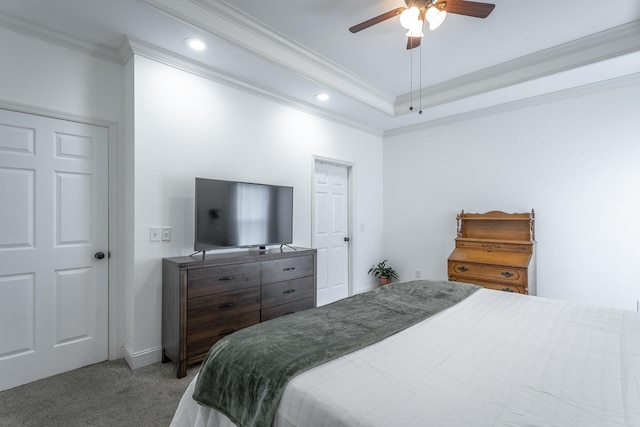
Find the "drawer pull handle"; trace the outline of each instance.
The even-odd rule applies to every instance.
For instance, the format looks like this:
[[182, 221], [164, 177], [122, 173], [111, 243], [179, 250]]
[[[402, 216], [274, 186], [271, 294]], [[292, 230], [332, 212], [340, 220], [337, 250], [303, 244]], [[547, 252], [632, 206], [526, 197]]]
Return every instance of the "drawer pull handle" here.
[[219, 305], [219, 309], [224, 309], [232, 307], [236, 304], [232, 302], [229, 303], [227, 303]]
[[235, 279], [235, 277], [233, 276], [224, 276], [226, 277], [221, 277], [217, 280], [222, 281], [230, 281]]
[[295, 267], [287, 267], [289, 268], [284, 268], [283, 271], [290, 271], [295, 270]]
[[295, 292], [295, 289], [290, 289], [282, 292], [284, 293], [282, 294], [290, 294]]
[[468, 269], [466, 267], [462, 266], [459, 268], [459, 271], [464, 272], [468, 271]]
[[501, 274], [506, 277], [512, 277], [514, 274], [507, 271], [506, 272], [502, 272]]
[[513, 292], [515, 291], [509, 288], [503, 288], [502, 291], [509, 292]]

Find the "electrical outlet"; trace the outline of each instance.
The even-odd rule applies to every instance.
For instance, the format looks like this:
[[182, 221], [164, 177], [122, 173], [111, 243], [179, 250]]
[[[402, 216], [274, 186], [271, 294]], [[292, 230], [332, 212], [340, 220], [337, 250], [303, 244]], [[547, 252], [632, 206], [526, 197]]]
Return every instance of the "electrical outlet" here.
[[416, 269], [415, 272], [415, 277], [416, 279], [421, 278], [421, 271], [420, 269]]
[[150, 242], [157, 242], [161, 241], [161, 227], [157, 226], [151, 226], [150, 229]]
[[170, 241], [171, 239], [171, 227], [162, 227], [162, 235], [161, 237], [162, 241]]

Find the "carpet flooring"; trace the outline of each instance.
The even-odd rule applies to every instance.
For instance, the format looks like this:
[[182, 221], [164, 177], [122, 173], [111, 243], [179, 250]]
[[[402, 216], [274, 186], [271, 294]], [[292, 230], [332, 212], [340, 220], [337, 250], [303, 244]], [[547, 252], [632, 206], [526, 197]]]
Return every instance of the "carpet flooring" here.
[[0, 427], [92, 426], [169, 426], [182, 394], [198, 371], [198, 366], [190, 368], [186, 377], [181, 379], [176, 378], [176, 365], [172, 363], [163, 364], [159, 363], [134, 370], [130, 369], [124, 359], [100, 363], [0, 392]]

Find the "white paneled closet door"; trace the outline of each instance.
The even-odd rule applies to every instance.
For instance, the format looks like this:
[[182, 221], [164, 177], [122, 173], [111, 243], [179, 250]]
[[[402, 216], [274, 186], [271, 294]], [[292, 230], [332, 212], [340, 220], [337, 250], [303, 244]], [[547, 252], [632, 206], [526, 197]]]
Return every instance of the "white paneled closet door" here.
[[0, 112], [0, 391], [73, 369], [106, 360], [108, 355], [108, 132], [106, 128], [4, 110]]
[[315, 162], [313, 240], [313, 246], [317, 251], [317, 305], [321, 306], [349, 296], [349, 231], [348, 202], [348, 170], [346, 166], [320, 161]]

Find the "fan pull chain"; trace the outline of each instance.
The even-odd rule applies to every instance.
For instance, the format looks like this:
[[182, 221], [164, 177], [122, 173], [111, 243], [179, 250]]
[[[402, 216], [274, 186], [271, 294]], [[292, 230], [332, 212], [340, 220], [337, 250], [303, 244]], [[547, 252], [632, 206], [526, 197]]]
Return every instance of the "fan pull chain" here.
[[412, 98], [413, 92], [413, 49], [411, 49], [410, 52], [410, 105], [409, 110], [412, 111], [413, 109], [413, 104], [412, 106], [413, 100], [413, 96]]
[[422, 48], [423, 44], [421, 42], [420, 47], [420, 63], [419, 70], [420, 68], [419, 83], [419, 114], [422, 114]]

